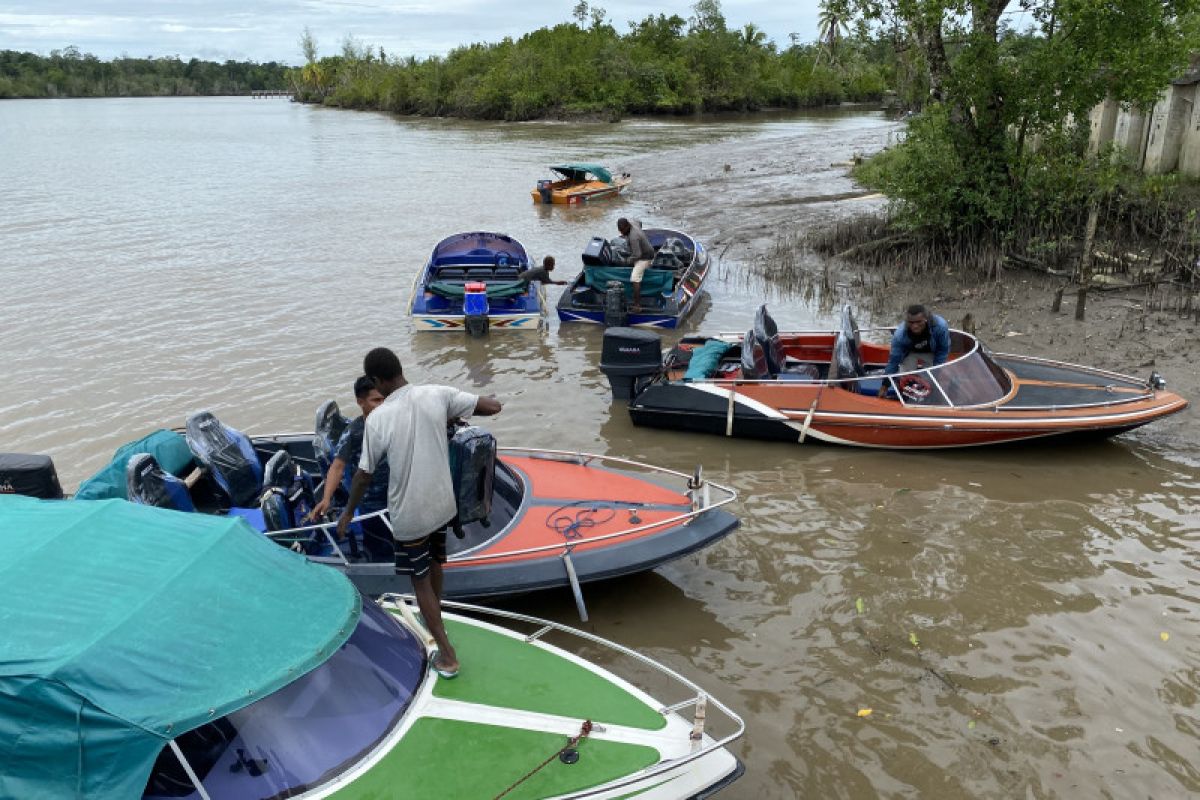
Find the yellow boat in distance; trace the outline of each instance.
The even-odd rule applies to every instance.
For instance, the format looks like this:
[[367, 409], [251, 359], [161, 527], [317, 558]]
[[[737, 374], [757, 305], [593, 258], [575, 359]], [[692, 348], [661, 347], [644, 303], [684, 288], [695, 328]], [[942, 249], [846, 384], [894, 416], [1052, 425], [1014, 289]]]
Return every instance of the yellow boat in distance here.
[[610, 170], [597, 164], [583, 163], [573, 163], [549, 167], [558, 177], [554, 179], [539, 180], [536, 188], [531, 191], [532, 202], [546, 204], [580, 204], [603, 198], [613, 197], [624, 191], [631, 184], [631, 177], [627, 172], [614, 176]]

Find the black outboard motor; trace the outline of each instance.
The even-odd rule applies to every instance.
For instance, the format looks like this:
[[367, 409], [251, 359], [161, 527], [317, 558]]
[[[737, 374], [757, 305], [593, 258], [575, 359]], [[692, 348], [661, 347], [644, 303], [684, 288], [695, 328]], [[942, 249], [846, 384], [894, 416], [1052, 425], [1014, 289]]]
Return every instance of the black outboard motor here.
[[604, 324], [606, 328], [626, 326], [628, 320], [628, 315], [624, 287], [621, 281], [607, 281], [604, 299]]
[[50, 457], [45, 455], [31, 455], [11, 453], [0, 453], [0, 494], [15, 494], [44, 499], [63, 499], [63, 492], [54, 465]]
[[611, 246], [607, 240], [602, 237], [592, 237], [582, 254], [582, 259], [585, 266], [606, 266], [614, 263]]
[[608, 377], [614, 400], [630, 400], [660, 372], [662, 364], [662, 341], [660, 336], [654, 332], [626, 327], [613, 327], [604, 332], [600, 369]]

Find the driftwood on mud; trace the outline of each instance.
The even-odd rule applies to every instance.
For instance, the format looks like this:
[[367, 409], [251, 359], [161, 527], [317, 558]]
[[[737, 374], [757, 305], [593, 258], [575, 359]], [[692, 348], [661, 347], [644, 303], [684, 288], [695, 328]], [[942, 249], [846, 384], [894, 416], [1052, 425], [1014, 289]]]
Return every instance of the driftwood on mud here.
[[836, 257], [853, 260], [853, 259], [877, 253], [881, 251], [907, 245], [914, 244], [914, 238], [905, 232], [884, 237], [853, 246], [837, 254]]

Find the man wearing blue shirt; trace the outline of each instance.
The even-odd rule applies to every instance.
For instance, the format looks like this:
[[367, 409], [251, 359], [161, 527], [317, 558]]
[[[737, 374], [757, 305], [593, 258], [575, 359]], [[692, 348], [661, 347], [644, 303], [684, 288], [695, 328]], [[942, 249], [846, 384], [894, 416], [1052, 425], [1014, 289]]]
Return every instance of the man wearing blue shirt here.
[[[907, 308], [904, 323], [896, 328], [891, 344], [890, 357], [884, 373], [891, 375], [901, 371], [902, 364], [905, 371], [943, 364], [948, 360], [950, 349], [949, 329], [945, 320], [939, 316], [930, 314], [922, 304]], [[915, 356], [910, 363], [903, 363], [911, 356]]]

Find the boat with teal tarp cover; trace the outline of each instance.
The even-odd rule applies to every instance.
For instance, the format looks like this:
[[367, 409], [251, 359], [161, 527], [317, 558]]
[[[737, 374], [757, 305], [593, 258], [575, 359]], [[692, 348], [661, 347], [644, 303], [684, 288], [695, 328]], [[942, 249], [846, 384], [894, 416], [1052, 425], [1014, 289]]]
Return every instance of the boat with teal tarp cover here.
[[632, 182], [629, 173], [615, 175], [606, 167], [593, 163], [568, 163], [551, 166], [550, 170], [556, 174], [555, 178], [539, 180], [531, 195], [533, 202], [541, 204], [555, 204], [576, 205], [598, 199], [614, 197], [626, 190]]
[[[286, 797], [339, 797], [680, 798], [705, 796], [739, 776], [742, 767], [725, 747], [743, 732], [742, 720], [685, 678], [633, 651], [581, 632], [521, 615], [454, 604], [474, 616], [446, 615], [447, 627], [463, 666], [456, 680], [442, 679], [429, 669], [431, 641], [407, 598], [389, 596], [380, 604], [365, 600], [344, 576], [275, 545], [237, 519], [182, 513], [115, 500], [67, 501], [0, 495], [0, 760], [0, 797], [259, 799]], [[593, 653], [598, 645], [672, 682], [667, 704], [545, 638], [572, 637]], [[530, 630], [524, 634], [474, 618], [482, 613]], [[710, 730], [718, 723], [730, 729], [721, 736]]]

